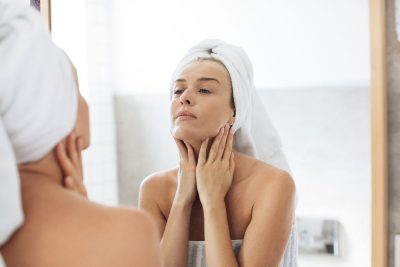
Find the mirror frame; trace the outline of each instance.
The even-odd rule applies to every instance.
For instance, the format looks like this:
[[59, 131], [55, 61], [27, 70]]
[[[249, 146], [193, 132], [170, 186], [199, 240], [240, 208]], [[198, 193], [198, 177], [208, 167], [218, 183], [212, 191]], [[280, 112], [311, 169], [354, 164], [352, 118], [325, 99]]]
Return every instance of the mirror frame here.
[[[371, 70], [370, 94], [371, 114], [371, 171], [372, 175], [371, 180], [371, 232], [371, 267], [387, 267], [388, 259], [388, 155], [387, 107], [387, 77], [386, 54], [386, 0], [369, 0], [369, 15]], [[41, 13], [47, 27], [51, 32], [51, 0], [40, 0], [40, 7]]]
[[372, 267], [386, 267], [388, 264], [388, 164], [388, 145], [387, 116], [387, 86], [386, 43], [386, 0], [369, 0], [369, 9], [370, 17], [369, 21], [370, 27], [371, 82], [370, 84], [371, 122], [371, 157], [372, 177], [371, 186], [372, 198], [371, 209], [372, 235], [371, 246], [372, 252], [371, 257]]
[[40, 12], [44, 20], [45, 24], [49, 31], [51, 31], [51, 0], [39, 0], [40, 2]]

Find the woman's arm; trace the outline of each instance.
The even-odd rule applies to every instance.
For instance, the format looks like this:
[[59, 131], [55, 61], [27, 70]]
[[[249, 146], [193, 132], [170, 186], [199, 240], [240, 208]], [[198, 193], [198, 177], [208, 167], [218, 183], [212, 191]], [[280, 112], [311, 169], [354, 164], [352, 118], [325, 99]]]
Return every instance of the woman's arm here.
[[161, 258], [164, 267], [181, 267], [187, 266], [187, 253], [188, 239], [191, 205], [176, 201], [173, 202], [167, 221], [166, 220], [155, 200], [156, 195], [161, 193], [156, 187], [160, 188], [160, 184], [155, 184], [157, 183], [156, 179], [161, 177], [153, 177], [146, 178], [146, 180], [141, 184], [139, 199], [139, 207], [148, 212], [156, 223], [161, 241]]
[[196, 172], [196, 176], [200, 199], [203, 207], [204, 215], [204, 226], [206, 246], [206, 254], [207, 266], [212, 267], [232, 267], [239, 266], [233, 252], [228, 223], [225, 202], [225, 196], [231, 185], [235, 166], [232, 149], [233, 141], [233, 135], [227, 124], [225, 127], [221, 129], [218, 135], [214, 140], [207, 158], [206, 152], [207, 142], [203, 142], [199, 154], [199, 159]]
[[238, 256], [239, 266], [244, 267], [262, 266], [273, 267], [278, 267], [284, 253], [295, 217], [294, 211], [295, 195], [295, 185], [290, 175], [285, 172], [264, 186], [265, 190], [262, 190], [254, 205], [252, 215], [251, 221], [246, 230], [242, 246]]
[[239, 266], [235, 256], [233, 252], [231, 240], [229, 231], [229, 227], [227, 217], [226, 207], [224, 201], [220, 201], [206, 207], [203, 207], [204, 211], [204, 228], [205, 232], [206, 248], [207, 266], [213, 267], [211, 266], [232, 267]]
[[180, 140], [176, 140], [180, 154], [180, 163], [177, 180], [177, 187], [172, 205], [167, 219], [163, 216], [161, 211], [155, 200], [159, 196], [165, 194], [165, 189], [163, 192], [163, 187], [160, 179], [166, 177], [151, 177], [146, 179], [142, 184], [140, 192], [140, 201], [139, 206], [150, 213], [157, 222], [161, 239], [161, 256], [164, 267], [187, 267], [187, 262], [190, 218], [193, 202], [196, 196], [195, 172], [196, 168], [196, 161], [192, 147]]
[[234, 255], [231, 242], [224, 198], [231, 185], [234, 168], [232, 148], [233, 136], [225, 127], [214, 140], [208, 157], [206, 157], [206, 144], [202, 143], [196, 173], [197, 185], [204, 212], [207, 266], [212, 267], [229, 266], [254, 267], [258, 266], [275, 267], [279, 265], [287, 243], [294, 217], [294, 208], [295, 186], [293, 181], [289, 174], [282, 172], [273, 179], [260, 179], [260, 191], [255, 193], [258, 197], [253, 207], [251, 222], [246, 230], [243, 243], [237, 261]]

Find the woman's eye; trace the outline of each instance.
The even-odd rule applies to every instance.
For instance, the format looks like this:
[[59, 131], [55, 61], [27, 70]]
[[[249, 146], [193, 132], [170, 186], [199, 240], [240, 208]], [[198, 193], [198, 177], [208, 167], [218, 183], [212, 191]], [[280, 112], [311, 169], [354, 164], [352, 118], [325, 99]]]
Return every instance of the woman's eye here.
[[184, 91], [181, 89], [176, 89], [174, 92], [175, 95], [180, 94]]
[[211, 93], [208, 89], [204, 88], [199, 89], [199, 92], [202, 93], [208, 94]]

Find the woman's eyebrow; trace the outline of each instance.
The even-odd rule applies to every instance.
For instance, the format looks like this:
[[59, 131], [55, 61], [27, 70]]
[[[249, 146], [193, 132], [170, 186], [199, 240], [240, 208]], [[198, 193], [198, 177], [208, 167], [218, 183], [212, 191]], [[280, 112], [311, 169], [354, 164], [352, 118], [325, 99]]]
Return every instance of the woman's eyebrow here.
[[196, 80], [199, 81], [214, 81], [218, 83], [219, 85], [220, 83], [216, 78], [206, 77], [202, 77]]
[[[200, 77], [202, 78], [198, 78], [197, 81], [214, 81], [218, 83], [219, 85], [220, 83], [216, 78], [206, 77]], [[175, 80], [175, 83], [180, 82], [186, 82], [186, 80], [182, 78], [178, 78], [180, 79]]]

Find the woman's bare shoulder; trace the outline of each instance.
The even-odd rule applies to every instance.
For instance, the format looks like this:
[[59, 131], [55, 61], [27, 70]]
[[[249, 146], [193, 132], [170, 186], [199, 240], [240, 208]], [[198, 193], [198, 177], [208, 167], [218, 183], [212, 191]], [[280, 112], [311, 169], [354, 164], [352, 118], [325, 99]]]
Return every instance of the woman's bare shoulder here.
[[[92, 249], [88, 249], [87, 253], [94, 255], [102, 251], [108, 251], [105, 255], [99, 255], [96, 257], [104, 257], [102, 260], [102, 266], [129, 266], [128, 262], [133, 265], [138, 266], [159, 266], [156, 257], [158, 254], [158, 245], [160, 240], [158, 239], [156, 227], [153, 221], [146, 212], [136, 209], [128, 207], [111, 207], [91, 202], [88, 202], [82, 209], [81, 213], [85, 213], [80, 220], [80, 227], [87, 228], [86, 234], [78, 237], [83, 245], [78, 245], [77, 240], [71, 240], [71, 244], [75, 243], [75, 247], [80, 247], [81, 250], [85, 250], [87, 239]], [[69, 233], [73, 234], [74, 229], [69, 227]]]
[[255, 166], [254, 171], [255, 180], [259, 184], [260, 192], [260, 199], [263, 201], [271, 201], [271, 199], [279, 200], [282, 199], [293, 199], [296, 191], [295, 183], [293, 179], [290, 174], [286, 171], [264, 162], [259, 161]]
[[[154, 223], [145, 212], [126, 207], [111, 207], [88, 201], [84, 198], [65, 191], [60, 191], [57, 197], [53, 197], [51, 201], [38, 201], [29, 211], [24, 225], [9, 242], [4, 249], [4, 255], [9, 266], [92, 266], [131, 266], [140, 263], [149, 263], [149, 266], [158, 266], [153, 258], [157, 251], [158, 239]], [[23, 258], [17, 257], [23, 253]]]
[[265, 162], [252, 157], [246, 155], [242, 155], [243, 161], [246, 162], [245, 165], [248, 166], [247, 171], [247, 176], [252, 178], [251, 182], [257, 186], [255, 187], [262, 189], [262, 190], [275, 191], [278, 189], [287, 191], [289, 193], [295, 190], [295, 185], [293, 180], [290, 174], [286, 171]]
[[152, 189], [157, 191], [162, 190], [176, 186], [176, 180], [178, 169], [179, 168], [171, 168], [173, 169], [164, 170], [153, 173], [146, 177], [141, 183], [141, 190], [144, 189]]

